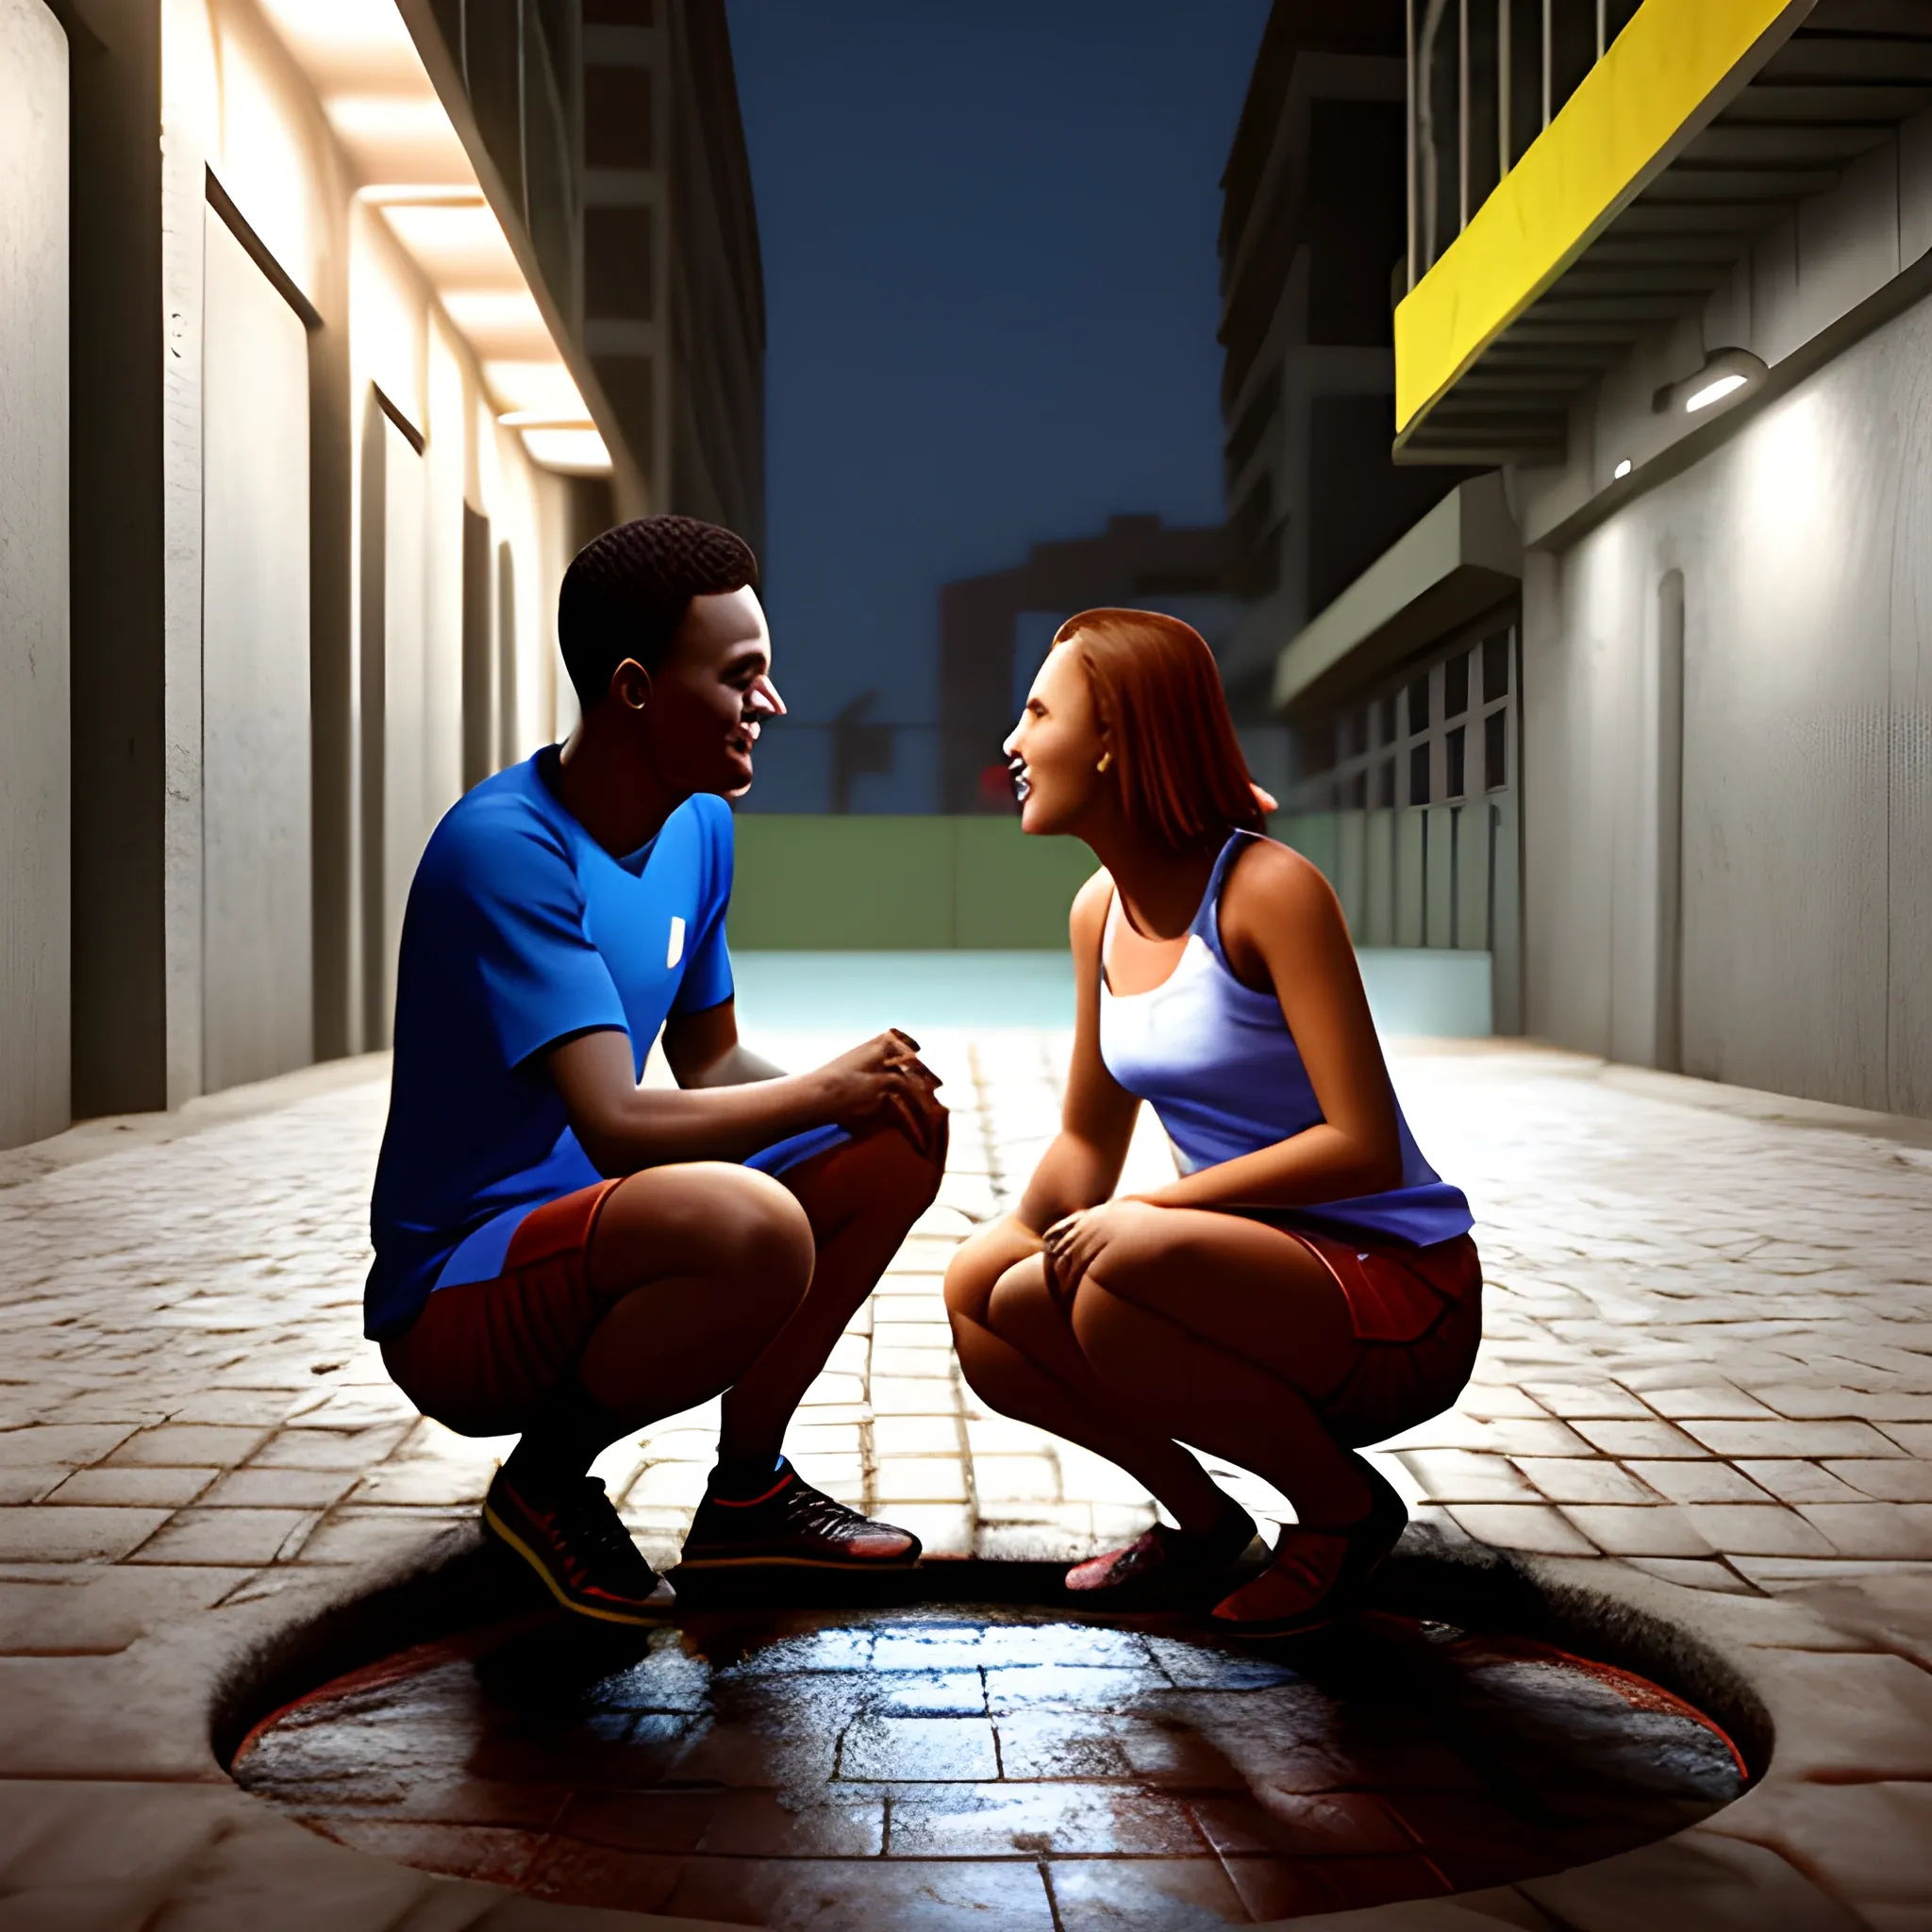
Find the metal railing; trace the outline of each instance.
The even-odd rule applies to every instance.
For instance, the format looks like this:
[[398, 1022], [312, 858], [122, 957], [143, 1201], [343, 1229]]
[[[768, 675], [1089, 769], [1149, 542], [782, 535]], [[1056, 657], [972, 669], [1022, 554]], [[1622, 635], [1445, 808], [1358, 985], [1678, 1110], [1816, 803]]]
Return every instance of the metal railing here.
[[1407, 0], [1408, 183], [1407, 288], [1415, 287], [1561, 108], [1637, 10], [1641, 0]]

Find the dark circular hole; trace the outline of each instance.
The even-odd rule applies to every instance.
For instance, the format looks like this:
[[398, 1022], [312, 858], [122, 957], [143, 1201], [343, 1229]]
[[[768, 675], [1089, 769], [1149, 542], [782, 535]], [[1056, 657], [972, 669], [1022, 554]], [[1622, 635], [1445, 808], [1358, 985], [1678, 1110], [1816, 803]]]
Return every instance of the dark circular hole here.
[[424, 1869], [504, 1883], [549, 1899], [783, 1927], [1155, 1925], [1238, 1923], [1433, 1896], [1563, 1869], [1669, 1834], [1735, 1799], [1747, 1774], [1723, 1728], [1649, 1680], [1538, 1641], [1380, 1612], [1282, 1654], [1223, 1646], [1178, 1616], [1086, 1623], [1016, 1607], [949, 1607], [693, 1612], [675, 1629], [603, 1640], [554, 1615], [526, 1616], [411, 1649], [325, 1684], [257, 1725], [233, 1760], [238, 1782], [328, 1837]]

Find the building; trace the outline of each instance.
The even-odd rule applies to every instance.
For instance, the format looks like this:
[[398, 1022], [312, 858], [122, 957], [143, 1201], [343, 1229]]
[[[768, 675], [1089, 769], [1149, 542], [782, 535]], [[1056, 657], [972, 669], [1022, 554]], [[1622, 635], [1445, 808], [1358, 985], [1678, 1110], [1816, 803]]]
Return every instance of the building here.
[[[1520, 1024], [1514, 800], [1501, 757], [1481, 768], [1482, 746], [1509, 727], [1506, 671], [1517, 589], [1513, 526], [1477, 488], [1464, 500], [1470, 466], [1404, 466], [1393, 456], [1396, 381], [1391, 304], [1407, 281], [1407, 149], [1406, 9], [1400, 0], [1277, 0], [1267, 25], [1223, 181], [1222, 264], [1225, 478], [1235, 585], [1246, 600], [1222, 662], [1249, 764], [1287, 808], [1276, 827], [1329, 872], [1360, 947], [1484, 955], [1494, 1020], [1507, 1030]], [[1366, 643], [1357, 637], [1361, 575], [1395, 543], [1439, 550], [1442, 527], [1468, 520], [1503, 542], [1424, 604], [1424, 621]], [[1405, 963], [1462, 986], [1481, 960]], [[1286, 686], [1277, 664], [1290, 639], [1293, 664], [1316, 666]], [[1474, 687], [1493, 696], [1468, 714], [1472, 649], [1481, 652]], [[1323, 641], [1341, 628], [1350, 646], [1333, 661]]]
[[[1395, 456], [1406, 464], [1490, 467], [1394, 545], [1280, 654], [1276, 700], [1337, 732], [1325, 835], [1338, 841], [1406, 763], [1468, 802], [1492, 776], [1491, 737], [1520, 812], [1521, 1026], [1558, 1043], [1615, 1058], [1893, 1112], [1932, 1113], [1932, 546], [1924, 536], [1932, 418], [1932, 16], [1907, 0], [1553, 0], [1541, 8], [1470, 0], [1411, 9], [1406, 287], [1395, 311]], [[1360, 701], [1394, 677], [1413, 677], [1396, 716], [1377, 721]], [[1499, 641], [1466, 649], [1487, 598]], [[1442, 722], [1458, 700], [1459, 769]], [[1502, 597], [1520, 571], [1520, 622]]]
[[1273, 672], [1282, 637], [1295, 634], [1457, 480], [1455, 472], [1401, 468], [1391, 459], [1394, 408], [1391, 279], [1404, 254], [1406, 121], [1402, 0], [1277, 0], [1265, 30], [1223, 179], [1224, 210], [1220, 234], [1225, 497], [1232, 542], [1231, 587], [1248, 603], [1224, 658], [1224, 675], [1255, 766], [1274, 787], [1291, 783], [1296, 769], [1274, 724]]
[[[8, 292], [0, 327], [0, 1145], [56, 1132], [73, 1116], [153, 1108], [386, 1041], [402, 901], [428, 829], [467, 786], [567, 726], [574, 711], [554, 647], [554, 586], [573, 548], [618, 511], [683, 507], [758, 528], [762, 314], [750, 195], [720, 5], [694, 0], [622, 10], [539, 0], [0, 0], [0, 254]], [[596, 218], [626, 193], [653, 211], [649, 264], [625, 275], [603, 260], [634, 238]], [[611, 127], [628, 90], [651, 143], [613, 156]]]

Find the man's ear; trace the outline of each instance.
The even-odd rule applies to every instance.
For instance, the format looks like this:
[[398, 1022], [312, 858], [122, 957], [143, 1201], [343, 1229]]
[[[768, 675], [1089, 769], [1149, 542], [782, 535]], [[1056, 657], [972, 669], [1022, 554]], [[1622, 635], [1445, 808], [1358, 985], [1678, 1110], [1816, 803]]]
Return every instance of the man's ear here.
[[612, 673], [606, 695], [622, 709], [640, 712], [647, 708], [652, 696], [652, 682], [650, 675], [635, 659], [625, 658]]

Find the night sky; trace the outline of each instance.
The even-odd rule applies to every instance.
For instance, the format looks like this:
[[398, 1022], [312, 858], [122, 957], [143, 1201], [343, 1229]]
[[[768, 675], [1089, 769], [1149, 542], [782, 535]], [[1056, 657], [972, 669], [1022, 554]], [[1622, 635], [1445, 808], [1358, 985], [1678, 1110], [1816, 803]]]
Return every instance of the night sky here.
[[[778, 682], [799, 724], [824, 721], [865, 689], [877, 690], [874, 719], [929, 726], [935, 715], [937, 590], [943, 581], [1021, 562], [1029, 542], [1095, 532], [1111, 513], [1152, 510], [1175, 523], [1221, 520], [1217, 260], [1218, 184], [1268, 8], [1267, 0], [727, 0], [737, 75], [754, 175], [767, 290], [768, 537], [764, 567]], [[753, 809], [824, 809], [828, 733], [775, 724], [761, 746]], [[918, 811], [936, 807], [930, 730], [898, 733], [893, 774], [858, 781], [855, 809]]]

